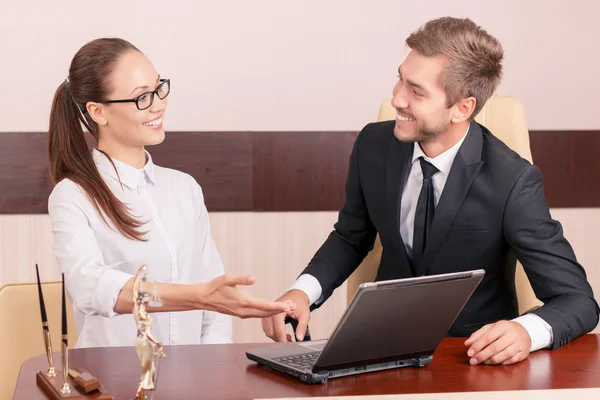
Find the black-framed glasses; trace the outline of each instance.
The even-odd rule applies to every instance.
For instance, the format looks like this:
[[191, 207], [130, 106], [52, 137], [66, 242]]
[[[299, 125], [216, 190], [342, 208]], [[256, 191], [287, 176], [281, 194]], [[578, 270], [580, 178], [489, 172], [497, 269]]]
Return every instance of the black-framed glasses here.
[[119, 103], [134, 102], [139, 110], [144, 110], [152, 106], [154, 99], [154, 95], [157, 95], [161, 100], [165, 98], [169, 95], [170, 91], [170, 79], [160, 79], [160, 83], [154, 91], [146, 92], [132, 99], [114, 100], [108, 100], [101, 103]]

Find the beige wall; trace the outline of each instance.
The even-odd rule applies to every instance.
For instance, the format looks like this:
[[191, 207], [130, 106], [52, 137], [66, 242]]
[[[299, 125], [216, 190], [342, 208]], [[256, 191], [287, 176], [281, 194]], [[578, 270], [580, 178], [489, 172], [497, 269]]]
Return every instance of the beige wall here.
[[[234, 273], [251, 273], [257, 276], [257, 284], [247, 290], [252, 294], [273, 299], [286, 290], [310, 260], [314, 253], [326, 238], [337, 218], [337, 212], [317, 212], [295, 213], [211, 213], [211, 222], [213, 235], [227, 271]], [[60, 278], [59, 270], [52, 253], [52, 238], [48, 215], [22, 216], [0, 216], [0, 285], [9, 282], [35, 281], [35, 262], [40, 264], [42, 280], [55, 280]], [[600, 259], [595, 255], [597, 236], [589, 235], [591, 226], [600, 226], [600, 209], [584, 209], [570, 210], [552, 210], [553, 217], [560, 220], [563, 224], [566, 237], [570, 240], [580, 261], [584, 266], [596, 294], [600, 294]], [[345, 308], [346, 301], [344, 284], [322, 308], [314, 313], [311, 328], [314, 338], [327, 337]], [[266, 340], [257, 320], [234, 320], [234, 340], [238, 342], [257, 342]], [[600, 326], [595, 331], [600, 332]]]
[[[328, 235], [337, 217], [337, 212], [283, 213], [237, 213], [211, 213], [210, 220], [213, 235], [227, 272], [256, 275], [257, 283], [246, 290], [252, 294], [270, 299], [280, 296], [293, 282]], [[52, 236], [49, 217], [45, 215], [0, 215], [0, 285], [11, 282], [35, 282], [35, 263], [39, 264], [41, 281], [60, 280], [60, 272], [52, 251]], [[314, 313], [310, 331], [315, 338], [327, 337], [346, 305], [345, 284], [323, 307]], [[258, 320], [236, 320], [234, 322], [234, 340], [238, 342], [255, 342], [266, 341]]]
[[[506, 51], [505, 78], [498, 92], [519, 97], [525, 105], [531, 129], [600, 129], [598, 105], [600, 58], [595, 50], [600, 32], [600, 4], [595, 0], [558, 1], [514, 0], [487, 2], [479, 0], [436, 1], [362, 0], [343, 0], [291, 2], [278, 0], [230, 1], [126, 1], [106, 0], [102, 2], [6, 0], [0, 2], [0, 131], [46, 131], [50, 103], [56, 86], [67, 76], [69, 63], [76, 50], [87, 41], [100, 36], [121, 36], [133, 42], [149, 56], [160, 73], [173, 79], [173, 88], [165, 127], [170, 130], [356, 130], [375, 119], [380, 100], [390, 95], [397, 68], [403, 57], [403, 39], [426, 20], [443, 15], [469, 16], [501, 40]], [[271, 299], [286, 290], [328, 234], [337, 214], [333, 212], [313, 213], [212, 213], [211, 218], [213, 232], [228, 272], [252, 272], [258, 276], [258, 284], [249, 291]], [[0, 284], [33, 280], [34, 263], [41, 263], [43, 280], [57, 279], [59, 275], [52, 253], [48, 216], [0, 216]], [[596, 293], [600, 293], [600, 262], [594, 254], [600, 234], [600, 209], [560, 209], [551, 212], [564, 223], [565, 230], [589, 276]], [[316, 338], [327, 336], [346, 304], [343, 288], [314, 317], [313, 333]], [[235, 341], [264, 341], [258, 321], [235, 321]]]
[[508, 0], [502, 1], [458, 0], [450, 2], [443, 0], [405, 1], [393, 0], [309, 0], [298, 2], [275, 0], [164, 1], [158, 0], [105, 0], [100, 3], [75, 0], [2, 0], [0, 4], [0, 78], [0, 131], [46, 131], [50, 101], [55, 89], [67, 76], [70, 60], [78, 48], [91, 39], [103, 36], [121, 36], [133, 42], [149, 56], [162, 75], [171, 77], [174, 85], [165, 127], [172, 130], [357, 130], [374, 119], [380, 100], [389, 95], [404, 53], [403, 41], [408, 34], [429, 19], [445, 15], [468, 16], [486, 28], [503, 42], [506, 55], [504, 80], [498, 92], [519, 97], [525, 104], [531, 129], [599, 129], [600, 119], [597, 115], [600, 62], [597, 39], [600, 35], [600, 5], [597, 0]]

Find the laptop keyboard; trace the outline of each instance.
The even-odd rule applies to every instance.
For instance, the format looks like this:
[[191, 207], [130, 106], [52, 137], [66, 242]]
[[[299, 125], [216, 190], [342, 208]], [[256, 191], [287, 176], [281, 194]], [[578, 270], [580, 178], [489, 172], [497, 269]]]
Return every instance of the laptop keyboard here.
[[299, 369], [310, 370], [314, 364], [321, 353], [322, 352], [312, 352], [314, 353], [309, 353], [291, 356], [285, 357], [276, 358], [275, 360], [287, 366]]

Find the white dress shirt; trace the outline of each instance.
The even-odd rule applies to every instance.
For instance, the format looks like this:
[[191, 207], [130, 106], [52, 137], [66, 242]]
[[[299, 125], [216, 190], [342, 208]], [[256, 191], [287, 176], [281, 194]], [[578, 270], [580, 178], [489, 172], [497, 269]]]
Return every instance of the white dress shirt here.
[[[210, 232], [209, 219], [201, 188], [191, 175], [154, 165], [148, 152], [146, 165], [139, 170], [114, 159], [118, 175], [106, 156], [94, 148], [93, 159], [102, 177], [117, 198], [126, 204], [134, 215], [144, 222], [141, 231], [147, 231], [145, 242], [128, 239], [106, 224], [80, 186], [67, 178], [56, 185], [49, 198], [49, 212], [54, 239], [54, 252], [61, 270], [65, 275], [65, 285], [75, 310], [75, 320], [79, 336], [75, 347], [134, 346], [136, 337], [136, 325], [131, 314], [115, 314], [114, 307], [120, 290], [142, 265], [148, 264], [147, 279], [162, 283], [194, 284], [207, 281], [224, 273], [224, 269]], [[195, 310], [180, 312], [151, 313], [153, 335], [166, 344], [231, 343], [231, 317], [210, 311]]]
[[[453, 146], [441, 154], [433, 158], [426, 156], [419, 144], [415, 141], [412, 162], [412, 166], [402, 193], [400, 216], [400, 233], [408, 255], [412, 256], [412, 249], [414, 229], [414, 222], [417, 203], [423, 181], [422, 169], [417, 158], [422, 157], [436, 167], [440, 171], [433, 175], [432, 180], [436, 207], [441, 196], [455, 158], [466, 136], [466, 134]], [[552, 328], [540, 317], [534, 314], [527, 314], [513, 319], [522, 325], [528, 332], [531, 338], [531, 345], [530, 352], [551, 346], [552, 341]], [[322, 301], [322, 287], [316, 278], [308, 274], [302, 274], [290, 289], [298, 289], [307, 294], [311, 305]]]

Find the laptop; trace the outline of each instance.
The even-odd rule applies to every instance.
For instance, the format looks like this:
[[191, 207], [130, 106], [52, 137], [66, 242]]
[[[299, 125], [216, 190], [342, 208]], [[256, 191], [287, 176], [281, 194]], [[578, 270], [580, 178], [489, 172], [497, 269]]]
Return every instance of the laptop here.
[[248, 359], [299, 379], [307, 383], [325, 383], [328, 379], [374, 371], [410, 366], [423, 367], [431, 362], [435, 350], [484, 276], [484, 269], [461, 272], [367, 283], [360, 285], [329, 339], [275, 344], [249, 350], [245, 353]]

